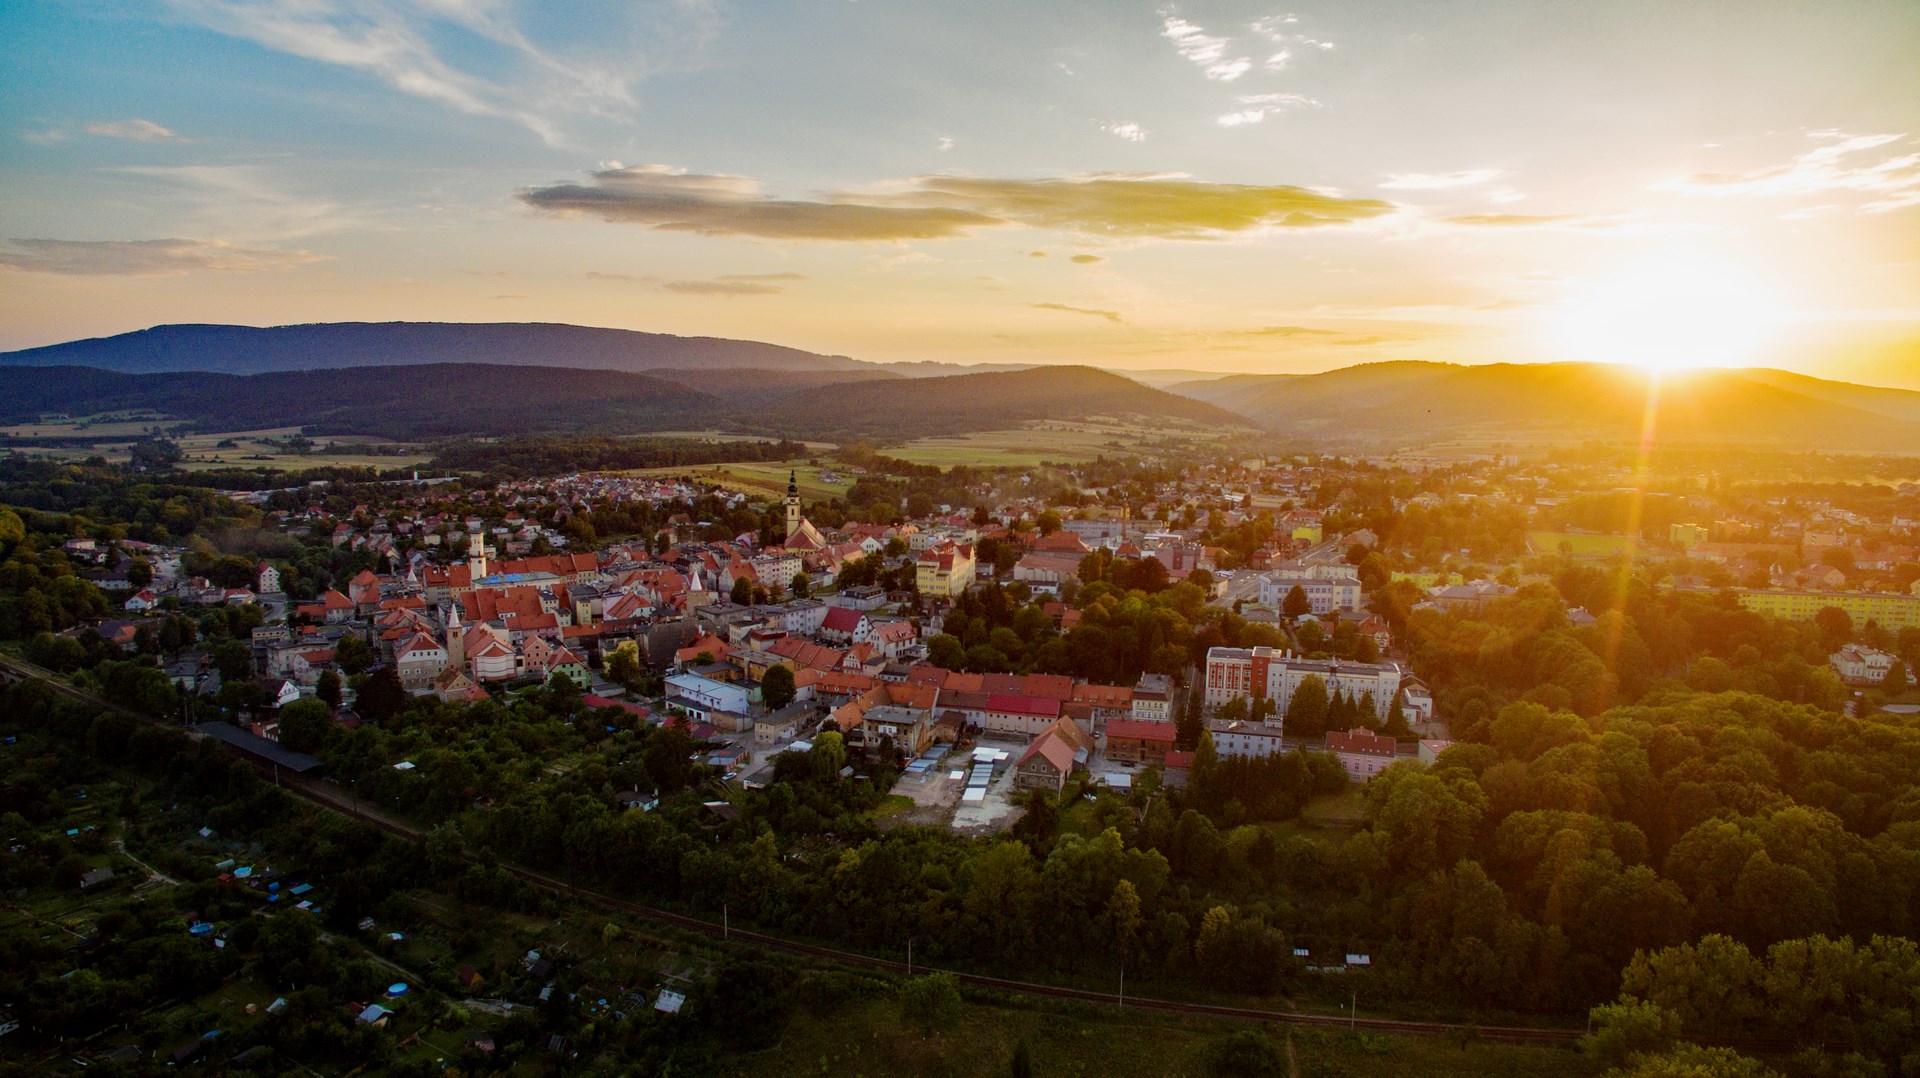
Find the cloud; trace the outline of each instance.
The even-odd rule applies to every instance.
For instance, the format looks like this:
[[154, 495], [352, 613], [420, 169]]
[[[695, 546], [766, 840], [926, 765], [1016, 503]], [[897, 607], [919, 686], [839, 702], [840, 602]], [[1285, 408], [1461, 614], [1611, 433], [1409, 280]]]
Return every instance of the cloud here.
[[134, 118], [117, 122], [99, 122], [88, 124], [85, 129], [87, 133], [95, 136], [143, 142], [179, 141], [180, 137], [174, 131], [144, 119]]
[[1516, 228], [1539, 228], [1563, 226], [1593, 219], [1586, 215], [1574, 214], [1542, 215], [1512, 214], [1469, 214], [1446, 217], [1444, 223], [1477, 227]]
[[777, 272], [760, 274], [727, 274], [719, 275], [715, 280], [726, 281], [758, 282], [781, 281], [797, 281], [806, 279], [805, 275], [794, 272]]
[[946, 176], [922, 177], [914, 182], [920, 197], [966, 207], [973, 212], [1033, 227], [1102, 234], [1168, 238], [1204, 238], [1265, 228], [1305, 228], [1356, 223], [1392, 212], [1393, 204], [1378, 200], [1345, 198], [1299, 187], [1202, 183], [1176, 175], [1099, 173], [1063, 179], [1017, 180]]
[[1295, 337], [1300, 336], [1324, 336], [1337, 335], [1338, 331], [1308, 327], [1289, 325], [1278, 325], [1247, 330], [1237, 331], [1238, 335], [1249, 336]]
[[1202, 28], [1181, 18], [1170, 9], [1164, 9], [1160, 12], [1163, 22], [1161, 36], [1170, 41], [1179, 55], [1200, 67], [1209, 80], [1234, 81], [1251, 68], [1252, 60], [1245, 56], [1226, 58], [1227, 38], [1206, 35]]
[[664, 290], [682, 294], [730, 297], [772, 295], [782, 293], [783, 289], [777, 285], [751, 280], [719, 278], [711, 280], [693, 280], [669, 281], [661, 286]]
[[937, 139], [936, 148], [942, 152], [950, 150], [954, 147], [955, 141], [952, 137], [942, 136]]
[[1330, 51], [1335, 47], [1333, 42], [1315, 38], [1290, 29], [1299, 22], [1296, 15], [1280, 15], [1261, 19], [1253, 23], [1251, 28], [1270, 42], [1281, 47], [1264, 61], [1263, 66], [1268, 71], [1281, 71], [1289, 67], [1296, 54], [1296, 50], [1303, 51], [1307, 50]]
[[1217, 116], [1216, 122], [1220, 127], [1235, 127], [1260, 123], [1268, 116], [1304, 108], [1318, 108], [1322, 105], [1313, 98], [1293, 93], [1265, 93], [1239, 96], [1236, 100], [1241, 107], [1234, 111]]
[[1811, 136], [1826, 143], [1778, 165], [1741, 173], [1698, 173], [1654, 184], [1654, 189], [1697, 195], [1724, 196], [1784, 197], [1850, 190], [1875, 198], [1863, 207], [1870, 212], [1880, 213], [1920, 204], [1920, 153], [1904, 153], [1868, 163], [1853, 164], [1859, 155], [1908, 138], [1906, 134], [1852, 135], [1836, 131], [1822, 131]]
[[1139, 123], [1130, 122], [1109, 122], [1100, 124], [1101, 130], [1112, 134], [1127, 141], [1136, 143], [1143, 142], [1147, 139], [1148, 135], [1146, 131]]
[[1104, 257], [1095, 255], [1082, 253], [1070, 256], [1070, 261], [1077, 264], [1093, 264], [1105, 261]]
[[774, 199], [761, 193], [757, 181], [737, 176], [689, 174], [666, 166], [648, 165], [593, 172], [585, 183], [564, 183], [521, 190], [518, 198], [537, 210], [564, 215], [584, 215], [663, 230], [801, 241], [893, 241], [948, 238], [983, 228], [1016, 226], [1108, 235], [1195, 239], [1274, 228], [1290, 229], [1352, 224], [1392, 212], [1391, 202], [1351, 199], [1298, 187], [1203, 183], [1177, 175], [1101, 173], [1056, 179], [1002, 179], [956, 176], [926, 176], [887, 184], [875, 192], [835, 192], [819, 200]]
[[771, 199], [759, 193], [757, 183], [744, 177], [693, 175], [663, 166], [650, 165], [594, 172], [588, 184], [560, 184], [524, 190], [518, 196], [533, 208], [555, 213], [592, 215], [610, 221], [648, 225], [658, 230], [790, 240], [879, 241], [942, 238], [1002, 222], [982, 214], [959, 209]]
[[585, 278], [595, 280], [631, 282], [640, 279], [631, 275], [618, 273], [610, 273], [595, 271], [586, 271]]
[[1109, 310], [1084, 308], [1055, 303], [1034, 303], [1029, 306], [1040, 309], [1067, 312], [1097, 317], [1116, 323], [1120, 323], [1124, 321], [1118, 312]]
[[68, 140], [68, 134], [64, 131], [57, 128], [52, 128], [43, 130], [20, 132], [19, 136], [22, 140], [32, 144], [41, 145], [52, 145], [62, 143]]
[[256, 240], [264, 238], [285, 239], [338, 230], [353, 224], [336, 203], [302, 197], [284, 188], [279, 178], [260, 167], [245, 165], [196, 165], [188, 166], [128, 166], [113, 171], [162, 181], [183, 191], [186, 209], [201, 220], [203, 231], [243, 235]]
[[101, 275], [157, 276], [183, 274], [197, 271], [252, 272], [286, 269], [323, 259], [308, 252], [244, 248], [221, 241], [170, 239], [123, 241], [77, 241], [46, 239], [13, 239], [0, 246], [0, 264], [31, 272], [86, 276]]
[[1501, 169], [1478, 169], [1435, 174], [1419, 173], [1392, 174], [1387, 181], [1377, 185], [1383, 189], [1416, 190], [1445, 189], [1474, 185], [1486, 182], [1504, 175]]
[[[506, 4], [492, 0], [355, 0], [350, 4], [313, 0], [167, 0], [175, 11], [207, 28], [287, 54], [368, 73], [395, 90], [438, 103], [467, 114], [503, 118], [521, 124], [552, 145], [563, 140], [551, 114], [559, 112], [622, 116], [633, 107], [629, 73], [636, 64], [596, 63], [581, 55], [557, 56], [536, 45], [510, 18]], [[493, 68], [485, 73], [457, 65], [450, 53]], [[457, 49], [441, 47], [457, 40]]]

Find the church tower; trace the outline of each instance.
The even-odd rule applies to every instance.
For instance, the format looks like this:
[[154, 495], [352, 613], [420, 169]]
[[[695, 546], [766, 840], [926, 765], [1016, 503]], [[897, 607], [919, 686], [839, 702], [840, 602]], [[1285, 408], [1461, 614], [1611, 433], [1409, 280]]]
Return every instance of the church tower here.
[[484, 532], [470, 533], [468, 547], [468, 562], [470, 570], [470, 580], [475, 583], [489, 574]]
[[802, 523], [800, 494], [797, 485], [797, 470], [790, 471], [790, 481], [784, 502], [786, 523], [785, 536], [786, 540], [792, 540], [799, 531]]
[[458, 604], [449, 604], [447, 611], [447, 638], [446, 649], [448, 653], [448, 668], [464, 671], [465, 664], [464, 641], [464, 629], [460, 622]]

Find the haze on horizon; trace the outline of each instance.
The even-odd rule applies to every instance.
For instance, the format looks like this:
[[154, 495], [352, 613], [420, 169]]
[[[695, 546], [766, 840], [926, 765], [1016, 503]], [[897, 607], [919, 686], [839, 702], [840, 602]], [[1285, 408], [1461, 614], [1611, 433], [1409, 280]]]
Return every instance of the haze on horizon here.
[[1920, 390], [1920, 5], [1899, 0], [1817, 3], [1047, 3], [515, 3], [510, 0], [44, 0], [1, 7], [0, 350], [178, 322], [548, 321], [761, 340], [875, 361], [1050, 362], [1260, 373], [1315, 371], [1382, 359], [1773, 365], [1826, 377]]

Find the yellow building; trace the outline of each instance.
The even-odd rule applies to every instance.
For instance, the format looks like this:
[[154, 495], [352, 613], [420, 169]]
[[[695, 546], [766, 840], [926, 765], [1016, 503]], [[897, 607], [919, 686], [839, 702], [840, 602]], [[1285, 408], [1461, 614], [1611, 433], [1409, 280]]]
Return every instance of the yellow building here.
[[1739, 590], [1736, 595], [1743, 608], [1787, 620], [1810, 620], [1824, 607], [1836, 607], [1847, 613], [1856, 628], [1863, 626], [1870, 620], [1889, 630], [1920, 626], [1920, 596], [1889, 593], [1830, 592], [1773, 590]]
[[951, 599], [963, 594], [975, 581], [976, 562], [974, 548], [970, 545], [943, 542], [920, 553], [916, 560], [916, 584], [922, 596]]
[[1710, 538], [1709, 528], [1692, 523], [1677, 523], [1670, 526], [1669, 544], [1684, 550], [1690, 549], [1697, 544], [1706, 541]]

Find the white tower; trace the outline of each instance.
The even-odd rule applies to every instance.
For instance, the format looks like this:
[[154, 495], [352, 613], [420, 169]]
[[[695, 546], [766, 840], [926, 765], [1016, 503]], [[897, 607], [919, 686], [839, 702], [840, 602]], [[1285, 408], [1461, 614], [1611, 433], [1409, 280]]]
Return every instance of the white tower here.
[[470, 533], [468, 547], [468, 560], [471, 580], [475, 582], [488, 575], [487, 555], [483, 532]]
[[799, 531], [802, 522], [800, 497], [797, 485], [797, 470], [790, 472], [790, 480], [785, 499], [785, 511], [786, 523], [785, 538], [791, 541]]

